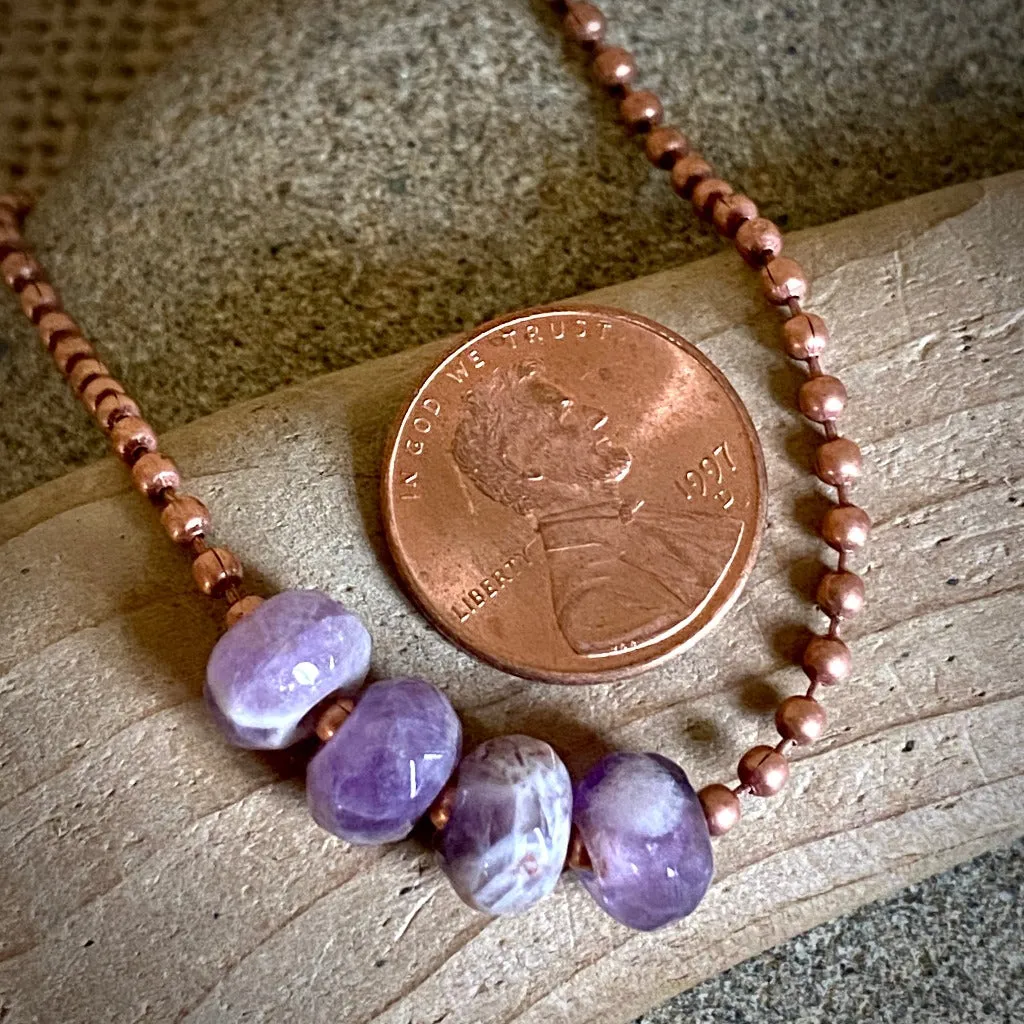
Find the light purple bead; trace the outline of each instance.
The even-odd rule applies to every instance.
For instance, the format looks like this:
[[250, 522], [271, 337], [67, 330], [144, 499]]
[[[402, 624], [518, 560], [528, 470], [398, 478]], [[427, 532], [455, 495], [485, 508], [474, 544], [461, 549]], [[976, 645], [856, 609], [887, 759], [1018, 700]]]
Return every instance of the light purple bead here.
[[658, 754], [617, 752], [601, 759], [575, 788], [573, 818], [594, 868], [576, 870], [581, 882], [605, 911], [624, 925], [641, 930], [652, 930], [687, 916], [699, 903], [709, 886], [714, 868], [710, 837], [700, 802], [683, 771], [670, 760]]
[[396, 841], [407, 836], [418, 819], [428, 810], [457, 766], [461, 745], [461, 724], [449, 701], [436, 687], [419, 679], [398, 679], [376, 682], [367, 688], [342, 726], [311, 760], [307, 770], [307, 800], [313, 819], [328, 831], [353, 844], [369, 845]]
[[438, 836], [439, 861], [459, 896], [472, 907], [493, 915], [524, 911], [553, 890], [563, 869], [570, 835], [572, 799], [571, 779], [562, 761], [548, 744], [528, 736], [515, 735], [497, 737], [478, 746], [459, 766], [449, 820]]
[[216, 644], [209, 659], [204, 695], [216, 723], [234, 745], [257, 749], [281, 749], [311, 735], [316, 725], [310, 712], [331, 694], [351, 695], [362, 685], [370, 664], [371, 638], [359, 618], [322, 592], [305, 590], [281, 592], [265, 601], [226, 632]]

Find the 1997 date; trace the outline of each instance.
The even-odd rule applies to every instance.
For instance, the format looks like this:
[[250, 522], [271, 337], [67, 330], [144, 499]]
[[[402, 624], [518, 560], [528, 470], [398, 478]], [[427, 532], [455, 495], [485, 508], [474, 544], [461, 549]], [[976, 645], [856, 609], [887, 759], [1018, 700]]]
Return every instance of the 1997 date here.
[[715, 501], [726, 511], [735, 504], [735, 496], [726, 483], [731, 475], [737, 473], [738, 469], [729, 452], [727, 443], [723, 441], [713, 449], [711, 454], [703, 457], [697, 466], [686, 471], [682, 477], [676, 480], [676, 485], [683, 493], [688, 501], [707, 499]]

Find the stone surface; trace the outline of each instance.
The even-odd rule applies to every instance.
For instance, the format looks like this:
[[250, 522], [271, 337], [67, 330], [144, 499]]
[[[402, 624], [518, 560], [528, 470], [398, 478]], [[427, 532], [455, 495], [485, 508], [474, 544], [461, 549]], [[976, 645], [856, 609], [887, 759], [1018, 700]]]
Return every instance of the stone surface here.
[[449, 822], [437, 837], [439, 862], [459, 896], [469, 905], [491, 915], [525, 911], [553, 890], [562, 872], [567, 851], [572, 813], [572, 786], [567, 769], [550, 745], [529, 736], [499, 736], [481, 744], [460, 762]]
[[[219, 631], [217, 610], [195, 593], [186, 565], [112, 459], [0, 507], [0, 619], [7, 627], [0, 662], [1, 921], [0, 986], [9, 1020], [88, 1021], [138, 1016], [140, 991], [152, 1021], [225, 1022], [294, 1016], [310, 1022], [336, 1020], [340, 978], [350, 1024], [419, 1021], [617, 1024], [742, 958], [1020, 835], [1024, 818], [1024, 748], [1006, 740], [1022, 731], [1020, 454], [1021, 448], [1019, 244], [1024, 235], [1024, 179], [1016, 176], [930, 196], [787, 239], [788, 249], [813, 273], [814, 307], [834, 329], [826, 368], [842, 377], [852, 397], [844, 422], [873, 468], [856, 492], [877, 525], [863, 565], [872, 600], [850, 631], [856, 676], [827, 692], [830, 734], [796, 760], [791, 784], [776, 800], [751, 802], [738, 828], [716, 847], [717, 881], [691, 917], [658, 933], [630, 933], [607, 917], [579, 885], [560, 885], [528, 914], [488, 920], [465, 906], [415, 842], [369, 849], [338, 843], [310, 820], [291, 758], [254, 756], [225, 745], [198, 703], [205, 664]], [[756, 280], [730, 253], [715, 259], [589, 296], [657, 319], [694, 340], [724, 369], [750, 409], [764, 443], [771, 491], [765, 548], [743, 598], [722, 627], [685, 655], [640, 678], [597, 689], [526, 684], [474, 662], [435, 634], [399, 591], [382, 555], [376, 500], [378, 458], [391, 416], [446, 342], [236, 407], [164, 437], [191, 490], [212, 506], [217, 537], [239, 553], [258, 592], [316, 586], [339, 596], [374, 629], [376, 675], [417, 672], [444, 684], [473, 738], [519, 731], [553, 743], [577, 776], [609, 748], [658, 750], [693, 769], [696, 785], [730, 777], [740, 750], [771, 737], [775, 701], [804, 685], [792, 659], [815, 616], [809, 605], [823, 549], [811, 534], [824, 507], [808, 474], [810, 436], [793, 405], [800, 379], [778, 348], [778, 318], [764, 307]], [[821, 1005], [855, 1020], [863, 991], [873, 1012], [882, 1005], [870, 979], [890, 950], [867, 953], [876, 935], [903, 944], [886, 978], [908, 995], [876, 1011], [878, 1018], [962, 988], [945, 1021], [1014, 1019], [1008, 981], [1019, 968], [1019, 915], [991, 879], [976, 921], [970, 876], [960, 876], [973, 901], [958, 907], [950, 885], [931, 907], [882, 909], [859, 941], [838, 926], [775, 951], [753, 974], [785, 978], [792, 1013], [814, 1016]], [[965, 953], [971, 977], [945, 967]], [[9, 337], [36, 344], [29, 331], [12, 325]], [[168, 281], [152, 276], [155, 303]]]
[[684, 918], [697, 907], [709, 887], [714, 869], [711, 841], [700, 802], [682, 769], [664, 756], [652, 753], [616, 752], [601, 759], [573, 789], [573, 819], [591, 861], [591, 867], [575, 869], [576, 876], [604, 910], [626, 926], [648, 932]]
[[308, 805], [314, 820], [326, 830], [350, 843], [367, 845], [393, 842], [407, 837], [419, 818], [429, 809], [455, 769], [461, 749], [461, 723], [447, 698], [434, 685], [418, 679], [392, 679], [371, 684], [359, 699], [353, 712], [310, 762], [306, 776]]
[[326, 594], [311, 590], [289, 590], [274, 595], [224, 633], [212, 650], [207, 667], [204, 695], [216, 723], [230, 742], [242, 747], [257, 749], [282, 749], [312, 735], [315, 725], [310, 712], [331, 694], [348, 695], [357, 691], [367, 676], [371, 651], [371, 637], [360, 619]]

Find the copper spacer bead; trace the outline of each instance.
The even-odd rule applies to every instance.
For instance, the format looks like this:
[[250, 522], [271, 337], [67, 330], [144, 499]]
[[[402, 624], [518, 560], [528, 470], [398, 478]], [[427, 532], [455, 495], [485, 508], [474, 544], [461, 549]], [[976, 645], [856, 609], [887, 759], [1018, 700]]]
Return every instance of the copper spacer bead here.
[[66, 313], [62, 311], [51, 311], [46, 313], [41, 317], [37, 326], [42, 343], [51, 352], [57, 342], [69, 337], [76, 337], [81, 335], [80, 329], [74, 320]]
[[825, 710], [819, 702], [811, 697], [797, 695], [789, 697], [782, 702], [776, 711], [775, 720], [776, 728], [783, 739], [801, 745], [806, 745], [817, 741], [824, 732], [827, 719]]
[[134, 484], [139, 491], [152, 499], [159, 498], [168, 488], [177, 488], [180, 484], [180, 475], [174, 461], [156, 451], [143, 454], [132, 466], [131, 473]]
[[136, 416], [121, 418], [110, 430], [111, 442], [118, 456], [129, 465], [134, 464], [143, 453], [157, 451], [157, 437], [152, 427], [144, 420]]
[[710, 834], [714, 836], [721, 836], [731, 830], [740, 820], [741, 806], [738, 796], [727, 786], [715, 783], [707, 786], [700, 790], [698, 794], [705, 816]]
[[79, 336], [62, 337], [53, 347], [52, 353], [56, 366], [62, 374], [67, 374], [78, 361], [85, 359], [91, 360], [96, 358], [95, 351], [89, 342]]
[[685, 198], [690, 198], [696, 185], [704, 179], [711, 177], [713, 171], [710, 165], [698, 153], [691, 153], [675, 162], [671, 170], [671, 184], [676, 193]]
[[34, 197], [26, 190], [15, 189], [0, 196], [0, 209], [8, 211], [20, 221], [29, 213], [34, 204]]
[[111, 374], [105, 364], [95, 358], [85, 358], [73, 362], [67, 373], [68, 384], [77, 395], [90, 381], [100, 377], [107, 377]]
[[192, 567], [193, 578], [201, 591], [208, 596], [219, 596], [229, 587], [242, 581], [243, 575], [243, 568], [239, 559], [228, 548], [215, 547], [204, 550], [193, 560]]
[[740, 225], [735, 236], [735, 244], [742, 258], [753, 266], [762, 266], [766, 261], [777, 258], [782, 251], [783, 243], [781, 231], [773, 222], [763, 217], [756, 217]]
[[101, 428], [106, 431], [110, 431], [115, 423], [121, 419], [127, 417], [140, 415], [140, 410], [134, 400], [122, 393], [107, 393], [95, 406], [93, 412]]
[[165, 506], [161, 513], [161, 523], [171, 540], [178, 544], [187, 544], [196, 538], [202, 536], [208, 531], [210, 524], [210, 513], [204, 503], [194, 496], [176, 494]]
[[796, 261], [786, 257], [774, 257], [766, 263], [761, 272], [763, 288], [768, 301], [776, 305], [784, 305], [793, 300], [802, 301], [808, 293], [809, 286], [807, 277], [803, 269]]
[[854, 505], [837, 505], [828, 509], [822, 520], [821, 535], [830, 546], [841, 552], [849, 552], [863, 548], [867, 541], [871, 525], [870, 516], [861, 508]]
[[848, 646], [840, 639], [824, 636], [816, 636], [808, 642], [803, 655], [802, 664], [805, 672], [813, 684], [833, 685], [849, 678], [852, 668], [852, 657]]
[[82, 389], [79, 396], [90, 413], [96, 413], [98, 404], [105, 396], [117, 394], [124, 395], [124, 387], [114, 378], [107, 376], [95, 378], [86, 384]]
[[862, 580], [857, 574], [847, 571], [827, 572], [819, 584], [816, 594], [816, 602], [827, 614], [835, 618], [847, 618], [857, 615], [863, 608], [865, 601], [865, 588]]
[[690, 148], [688, 139], [679, 129], [669, 126], [659, 126], [652, 129], [645, 141], [645, 153], [648, 159], [654, 166], [667, 170], [688, 153]]
[[600, 50], [594, 61], [594, 74], [599, 84], [609, 89], [620, 89], [629, 85], [635, 79], [637, 68], [635, 59], [629, 51], [620, 47], [608, 47]]
[[333, 737], [355, 708], [355, 701], [347, 698], [339, 698], [328, 705], [319, 718], [315, 727], [316, 734], [321, 741], [325, 743]]
[[789, 764], [785, 757], [772, 747], [761, 745], [750, 748], [741, 758], [737, 770], [739, 781], [754, 795], [763, 797], [774, 796], [782, 789], [789, 777]]
[[438, 831], [443, 830], [450, 820], [452, 812], [455, 794], [455, 785], [450, 781], [442, 790], [430, 808], [428, 816], [434, 828]]
[[798, 402], [799, 407], [804, 416], [816, 423], [834, 422], [842, 413], [847, 403], [847, 391], [841, 381], [833, 376], [821, 375], [806, 380], [799, 389]]
[[717, 231], [727, 237], [733, 237], [739, 228], [746, 221], [758, 217], [758, 210], [756, 205], [749, 197], [739, 194], [721, 195], [712, 206], [712, 221]]
[[571, 870], [589, 871], [593, 870], [593, 863], [582, 837], [577, 828], [573, 826], [570, 833], [570, 840], [565, 862], [565, 867]]
[[54, 288], [48, 283], [44, 281], [27, 283], [20, 291], [20, 300], [22, 309], [26, 317], [34, 324], [38, 324], [43, 316], [49, 312], [60, 310], [60, 300]]
[[225, 623], [228, 628], [232, 627], [255, 610], [264, 603], [264, 598], [254, 595], [247, 595], [233, 602], [228, 608], [225, 614]]
[[846, 486], [856, 481], [861, 476], [862, 462], [860, 449], [854, 442], [846, 438], [839, 437], [823, 442], [819, 447], [815, 456], [815, 474], [825, 483], [834, 486]]
[[602, 11], [594, 4], [583, 2], [570, 2], [563, 23], [563, 29], [569, 38], [582, 45], [591, 45], [600, 42], [604, 37], [606, 29], [606, 19]]
[[691, 199], [693, 207], [698, 216], [707, 220], [711, 214], [711, 208], [718, 198], [731, 195], [733, 191], [732, 186], [723, 180], [709, 176], [696, 183], [692, 190]]
[[785, 349], [791, 358], [802, 360], [821, 357], [829, 340], [829, 332], [823, 319], [815, 314], [801, 313], [785, 321], [782, 328]]
[[41, 266], [32, 255], [23, 251], [13, 251], [6, 256], [0, 264], [0, 270], [8, 287], [18, 293], [31, 282], [45, 279], [45, 274]]
[[628, 128], [635, 132], [647, 132], [662, 122], [664, 111], [660, 98], [653, 92], [648, 90], [640, 90], [631, 93], [620, 102], [620, 112]]

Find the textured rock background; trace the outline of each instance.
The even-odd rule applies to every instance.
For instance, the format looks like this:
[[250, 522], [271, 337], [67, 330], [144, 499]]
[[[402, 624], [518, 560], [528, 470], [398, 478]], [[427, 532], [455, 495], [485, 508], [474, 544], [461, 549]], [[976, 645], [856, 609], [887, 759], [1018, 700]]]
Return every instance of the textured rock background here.
[[[623, 140], [608, 107], [564, 51], [542, 4], [411, 3], [376, 4], [301, 2], [236, 5], [214, 20], [200, 44], [133, 97], [49, 193], [30, 229], [74, 311], [162, 428], [319, 372], [455, 331], [499, 311], [638, 276], [713, 251], [716, 244]], [[1019, 3], [707, 3], [666, 2], [608, 7], [616, 36], [636, 49], [646, 80], [721, 169], [789, 227], [804, 227], [945, 184], [1024, 166], [1024, 75], [1019, 47], [1024, 21]], [[835, 1019], [1006, 1020], [1020, 989], [1021, 957], [1009, 940], [1019, 935], [1024, 861], [1019, 852], [988, 858], [770, 953], [681, 998], [657, 1019], [797, 1019], [812, 990]], [[102, 444], [5, 306], [0, 333], [0, 494], [9, 496], [102, 454]], [[7, 49], [5, 64], [26, 57]]]

